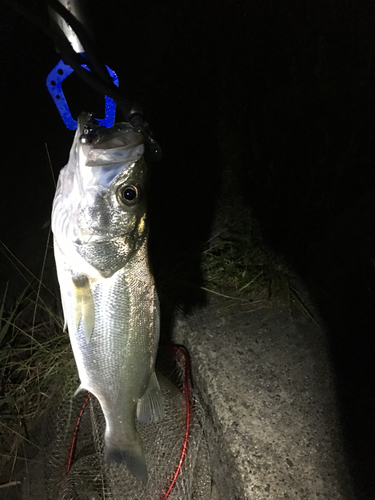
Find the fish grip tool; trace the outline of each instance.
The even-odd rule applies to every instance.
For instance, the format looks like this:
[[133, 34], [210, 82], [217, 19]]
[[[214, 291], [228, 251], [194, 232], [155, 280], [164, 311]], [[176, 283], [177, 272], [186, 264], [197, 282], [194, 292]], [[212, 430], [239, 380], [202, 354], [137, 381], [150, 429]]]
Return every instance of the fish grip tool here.
[[[104, 460], [104, 439], [105, 421], [97, 398], [82, 392], [75, 397], [70, 397], [63, 402], [54, 416], [43, 450], [37, 460], [44, 462], [45, 486], [45, 497], [39, 497], [39, 500], [169, 500], [206, 500], [210, 498], [211, 486], [211, 473], [208, 449], [204, 433], [205, 419], [204, 412], [197, 397], [193, 392], [190, 381], [190, 365], [188, 355], [181, 346], [161, 346], [157, 362], [158, 377], [165, 404], [165, 418], [157, 424], [137, 424], [144, 446], [149, 475], [149, 480], [146, 486], [141, 485], [131, 474], [125, 466], [116, 464], [108, 466]], [[26, 480], [23, 498], [27, 500], [35, 499], [32, 489], [28, 494], [28, 485]]]
[[119, 81], [115, 72], [110, 68], [99, 61], [82, 21], [76, 17], [80, 4], [79, 0], [44, 0], [48, 6], [52, 23], [51, 27], [42, 16], [38, 16], [26, 3], [19, 0], [2, 0], [13, 10], [43, 31], [46, 35], [52, 39], [58, 51], [62, 55], [62, 59], [52, 70], [46, 80], [47, 88], [67, 128], [74, 130], [77, 126], [77, 122], [72, 116], [62, 88], [63, 82], [74, 70], [78, 76], [95, 90], [103, 95], [105, 100], [105, 117], [98, 120], [100, 126], [109, 128], [113, 126], [116, 116], [116, 108], [120, 109], [125, 121], [129, 123], [144, 136], [148, 152], [148, 156], [151, 161], [159, 161], [162, 156], [161, 148], [154, 138], [148, 122], [145, 120], [142, 108], [138, 103], [128, 100], [119, 89]]
[[[110, 68], [99, 61], [91, 45], [89, 36], [81, 23], [82, 19], [79, 9], [79, 2], [72, 0], [46, 0], [49, 7], [50, 18], [54, 21], [55, 27], [59, 33], [60, 46], [59, 50], [68, 61], [60, 60], [47, 77], [47, 88], [67, 128], [73, 130], [77, 128], [78, 123], [72, 116], [62, 88], [63, 81], [74, 71], [93, 88], [103, 94], [105, 99], [105, 117], [97, 120], [99, 126], [110, 128], [114, 125], [117, 105], [121, 111], [125, 120], [144, 136], [150, 160], [157, 161], [161, 159], [162, 155], [161, 148], [154, 138], [148, 123], [144, 117], [142, 108], [137, 102], [127, 100], [118, 89], [119, 81], [117, 74]], [[66, 44], [61, 42], [62, 32], [72, 46], [68, 48]]]
[[[65, 79], [73, 73], [73, 68], [61, 59], [49, 74], [46, 81], [47, 87], [66, 127], [71, 130], [76, 130], [78, 123], [78, 121], [73, 118], [61, 85]], [[105, 127], [111, 127], [114, 125], [116, 112], [116, 104], [112, 98], [106, 95], [105, 96], [105, 117], [98, 120], [99, 125]], [[118, 75], [110, 68], [106, 66], [108, 72], [112, 79], [114, 84], [118, 87], [119, 85]], [[88, 71], [91, 71], [87, 64], [81, 64], [81, 67]]]
[[[84, 17], [80, 2], [72, 0], [47, 0], [48, 9], [53, 28], [57, 36], [58, 44], [56, 48], [68, 61], [61, 59], [48, 75], [46, 82], [47, 88], [67, 128], [71, 130], [77, 129], [78, 121], [73, 119], [66, 98], [62, 89], [62, 82], [76, 70], [83, 80], [88, 77], [81, 69], [94, 72], [93, 78], [89, 78], [88, 83], [95, 81], [101, 90], [103, 85], [111, 89], [111, 85], [119, 86], [119, 81], [116, 73], [110, 68], [101, 63], [97, 58], [88, 34], [84, 26]], [[116, 102], [110, 97], [105, 94], [105, 117], [98, 120], [99, 126], [110, 127], [114, 126], [116, 111]], [[73, 64], [73, 68], [69, 63]]]

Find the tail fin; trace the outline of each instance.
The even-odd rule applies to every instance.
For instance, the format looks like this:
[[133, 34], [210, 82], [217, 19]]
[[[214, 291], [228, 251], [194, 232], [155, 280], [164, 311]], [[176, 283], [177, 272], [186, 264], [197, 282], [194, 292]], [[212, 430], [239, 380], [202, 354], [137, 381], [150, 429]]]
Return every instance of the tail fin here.
[[146, 462], [141, 443], [129, 443], [124, 447], [120, 442], [114, 445], [106, 439], [105, 444], [105, 461], [109, 464], [112, 462], [125, 464], [131, 473], [141, 482], [146, 486], [148, 479], [148, 475]]

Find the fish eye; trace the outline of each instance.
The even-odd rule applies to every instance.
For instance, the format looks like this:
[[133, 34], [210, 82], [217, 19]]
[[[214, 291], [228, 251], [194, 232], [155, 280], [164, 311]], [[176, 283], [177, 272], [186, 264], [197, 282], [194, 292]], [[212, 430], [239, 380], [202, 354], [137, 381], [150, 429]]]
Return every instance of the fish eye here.
[[132, 185], [124, 185], [119, 188], [117, 192], [117, 198], [120, 204], [130, 207], [136, 205], [139, 201], [140, 195], [139, 190], [136, 186]]

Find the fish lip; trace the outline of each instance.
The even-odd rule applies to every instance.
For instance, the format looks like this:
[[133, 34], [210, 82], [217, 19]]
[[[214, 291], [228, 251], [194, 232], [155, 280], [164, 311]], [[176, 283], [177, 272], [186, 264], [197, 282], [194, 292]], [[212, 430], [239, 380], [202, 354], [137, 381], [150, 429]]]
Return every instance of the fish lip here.
[[83, 235], [79, 238], [77, 238], [74, 242], [75, 245], [84, 245], [92, 243], [110, 242], [115, 240], [119, 238], [115, 237], [116, 238], [110, 238], [106, 235], [95, 234], [92, 234], [88, 235]]
[[128, 233], [120, 234], [113, 236], [109, 236], [105, 234], [97, 234], [85, 234], [78, 237], [74, 240], [74, 244], [80, 246], [87, 245], [95, 243], [111, 243], [121, 241], [125, 238], [132, 235]]

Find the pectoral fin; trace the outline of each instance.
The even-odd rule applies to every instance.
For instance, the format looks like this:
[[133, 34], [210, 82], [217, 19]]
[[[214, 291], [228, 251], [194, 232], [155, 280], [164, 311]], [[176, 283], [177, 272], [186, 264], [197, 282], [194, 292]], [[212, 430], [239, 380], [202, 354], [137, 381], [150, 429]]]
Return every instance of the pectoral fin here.
[[88, 277], [84, 275], [81, 275], [72, 279], [74, 287], [75, 320], [75, 331], [77, 331], [82, 318], [82, 325], [84, 330], [86, 342], [90, 341], [94, 327], [95, 319], [95, 311], [93, 298]]
[[163, 399], [158, 381], [155, 372], [153, 372], [150, 378], [149, 383], [145, 392], [143, 396], [139, 401], [137, 407], [137, 418], [139, 422], [146, 423], [156, 423], [164, 418], [164, 408]]

